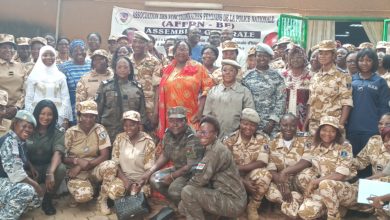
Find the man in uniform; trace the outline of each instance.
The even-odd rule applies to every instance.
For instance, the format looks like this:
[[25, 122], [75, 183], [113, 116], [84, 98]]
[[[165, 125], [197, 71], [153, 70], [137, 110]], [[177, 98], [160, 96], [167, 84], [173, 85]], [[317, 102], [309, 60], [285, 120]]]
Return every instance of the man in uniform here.
[[81, 78], [77, 84], [76, 91], [76, 106], [78, 106], [80, 102], [88, 100], [92, 100], [96, 98], [96, 93], [98, 88], [102, 81], [110, 79], [113, 77], [113, 73], [108, 66], [109, 62], [108, 58], [108, 54], [104, 49], [99, 49], [94, 51], [91, 57], [92, 67], [92, 71], [81, 77]]
[[[204, 154], [204, 149], [200, 144], [198, 137], [196, 137], [191, 127], [187, 125], [186, 110], [184, 107], [179, 106], [168, 109], [169, 126], [165, 133], [162, 141], [163, 151], [156, 162], [148, 172], [146, 172], [142, 179], [148, 180], [153, 173], [153, 175], [150, 180], [151, 186], [159, 192], [171, 199], [174, 203], [178, 204], [181, 199], [181, 193], [182, 189], [187, 183], [191, 176], [191, 168], [201, 160]], [[159, 171], [157, 171], [169, 162], [167, 161], [173, 161], [173, 167], [164, 169]]]
[[32, 61], [31, 55], [30, 38], [24, 37], [20, 37], [16, 39], [17, 49], [17, 55], [15, 61], [22, 63], [27, 63]]
[[276, 70], [270, 68], [269, 63], [274, 54], [272, 50], [267, 44], [259, 43], [256, 47], [256, 54], [257, 60], [256, 69], [248, 73], [242, 81], [243, 85], [249, 88], [252, 94], [254, 101], [256, 110], [262, 120], [259, 124], [259, 128], [269, 135], [274, 135], [278, 130], [279, 119], [284, 113], [286, 103], [285, 84], [284, 80]]
[[15, 115], [18, 109], [22, 108], [24, 104], [24, 83], [26, 79], [26, 76], [23, 64], [17, 62], [12, 59], [13, 58], [16, 47], [13, 35], [5, 34], [0, 34], [0, 89], [7, 91], [9, 96], [8, 103], [6, 109], [6, 113], [5, 118], [12, 119]]
[[210, 116], [205, 116], [200, 123], [201, 125], [197, 135], [200, 139], [203, 146], [206, 150], [204, 157], [197, 165], [193, 176], [188, 183], [183, 189], [181, 193], [182, 200], [179, 205], [179, 210], [181, 214], [185, 215], [187, 220], [205, 220], [204, 211], [215, 215], [229, 217], [238, 217], [244, 212], [247, 201], [247, 196], [236, 165], [231, 153], [217, 138], [219, 134], [219, 125], [217, 120]]
[[112, 66], [112, 59], [113, 55], [118, 47], [117, 38], [116, 36], [112, 35], [110, 35], [107, 42], [108, 44], [108, 49], [109, 55], [108, 53], [109, 66]]
[[[239, 53], [239, 47], [237, 43], [229, 40], [222, 43], [222, 59], [225, 60], [232, 60], [237, 62], [237, 57]], [[221, 83], [222, 81], [222, 67], [221, 67], [217, 69], [211, 74], [211, 76], [213, 80], [216, 85]], [[241, 82], [241, 81], [243, 77], [243, 72], [240, 67], [240, 69], [238, 71], [237, 77], [237, 81]], [[238, 65], [241, 67], [241, 64]]]
[[135, 78], [141, 85], [145, 96], [146, 114], [149, 121], [156, 127], [158, 122], [157, 115], [158, 107], [157, 100], [157, 92], [161, 79], [161, 70], [162, 66], [160, 61], [149, 53], [147, 51], [147, 45], [150, 39], [144, 32], [139, 31], [135, 31], [134, 39], [132, 46], [134, 53], [130, 56], [130, 60], [131, 60], [134, 66], [134, 74]]
[[283, 36], [285, 37], [281, 37], [273, 47], [274, 47], [274, 52], [275, 56], [272, 58], [274, 58], [269, 64], [271, 68], [276, 70], [280, 72], [284, 69], [286, 69], [287, 51], [286, 53], [287, 45], [292, 42], [290, 38]]
[[69, 166], [68, 177], [69, 175], [68, 189], [75, 201], [70, 204], [74, 207], [78, 203], [88, 202], [93, 199], [94, 191], [92, 183], [97, 181], [102, 183], [98, 199], [98, 209], [104, 214], [110, 214], [110, 210], [107, 205], [108, 192], [111, 182], [115, 179], [117, 172], [117, 167], [114, 161], [109, 160], [109, 150], [111, 146], [110, 139], [104, 127], [96, 122], [97, 113], [97, 105], [93, 100], [88, 100], [80, 103], [78, 111], [79, 123], [75, 126], [68, 129], [65, 134], [65, 141], [66, 155], [64, 159], [64, 163]]
[[11, 120], [4, 118], [6, 113], [6, 108], [8, 101], [8, 94], [6, 91], [2, 90], [0, 90], [0, 137], [4, 135], [5, 133], [9, 131], [11, 124]]
[[242, 181], [248, 194], [250, 194], [247, 210], [248, 219], [251, 220], [260, 219], [257, 210], [260, 206], [261, 201], [271, 181], [272, 175], [265, 169], [268, 163], [269, 147], [268, 149], [269, 137], [264, 134], [256, 132], [257, 127], [260, 122], [260, 118], [255, 110], [246, 107], [242, 112], [239, 130], [233, 132], [230, 136], [223, 140], [224, 145], [228, 147], [232, 154], [241, 176]]

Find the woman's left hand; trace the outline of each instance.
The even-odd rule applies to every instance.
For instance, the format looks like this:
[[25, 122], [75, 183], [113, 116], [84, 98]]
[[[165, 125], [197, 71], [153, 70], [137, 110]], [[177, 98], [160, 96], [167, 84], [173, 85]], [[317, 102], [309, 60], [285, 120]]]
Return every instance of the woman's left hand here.
[[46, 187], [47, 192], [48, 191], [52, 191], [54, 187], [55, 183], [55, 181], [54, 174], [49, 174], [51, 173], [47, 174], [46, 175], [45, 183]]
[[201, 114], [195, 114], [191, 119], [191, 123], [195, 124], [195, 123], [199, 122], [201, 118]]

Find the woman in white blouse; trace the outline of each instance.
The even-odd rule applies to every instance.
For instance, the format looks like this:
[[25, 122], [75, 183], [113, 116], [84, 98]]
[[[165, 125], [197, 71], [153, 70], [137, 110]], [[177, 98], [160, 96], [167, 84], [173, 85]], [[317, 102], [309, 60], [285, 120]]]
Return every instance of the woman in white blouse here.
[[59, 115], [58, 124], [66, 128], [68, 127], [68, 123], [73, 120], [68, 89], [65, 75], [59, 71], [55, 63], [56, 57], [56, 53], [54, 48], [50, 46], [45, 46], [40, 49], [39, 57], [30, 74], [27, 79], [26, 84], [25, 109], [32, 113], [37, 103], [43, 99], [48, 99], [54, 102], [58, 110]]

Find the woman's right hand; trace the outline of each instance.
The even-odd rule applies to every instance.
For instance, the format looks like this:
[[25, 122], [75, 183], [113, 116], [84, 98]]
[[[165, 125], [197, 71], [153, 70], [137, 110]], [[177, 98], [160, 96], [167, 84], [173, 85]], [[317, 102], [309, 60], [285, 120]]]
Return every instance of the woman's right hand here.
[[88, 170], [89, 165], [89, 161], [84, 159], [78, 158], [77, 161], [77, 165], [78, 165], [80, 166], [82, 170]]
[[68, 176], [71, 178], [75, 178], [81, 171], [81, 167], [77, 165], [77, 166], [72, 167], [68, 172]]
[[45, 192], [43, 188], [36, 182], [34, 181], [35, 182], [33, 186], [36, 192], [41, 199], [44, 195], [45, 193]]

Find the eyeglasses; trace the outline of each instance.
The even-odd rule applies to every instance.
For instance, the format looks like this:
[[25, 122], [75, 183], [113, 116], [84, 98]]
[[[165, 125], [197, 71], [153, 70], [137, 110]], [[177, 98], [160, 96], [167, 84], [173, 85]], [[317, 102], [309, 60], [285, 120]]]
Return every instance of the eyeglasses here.
[[214, 130], [210, 131], [205, 131], [199, 130], [195, 133], [199, 136], [211, 136], [209, 135], [215, 132]]

